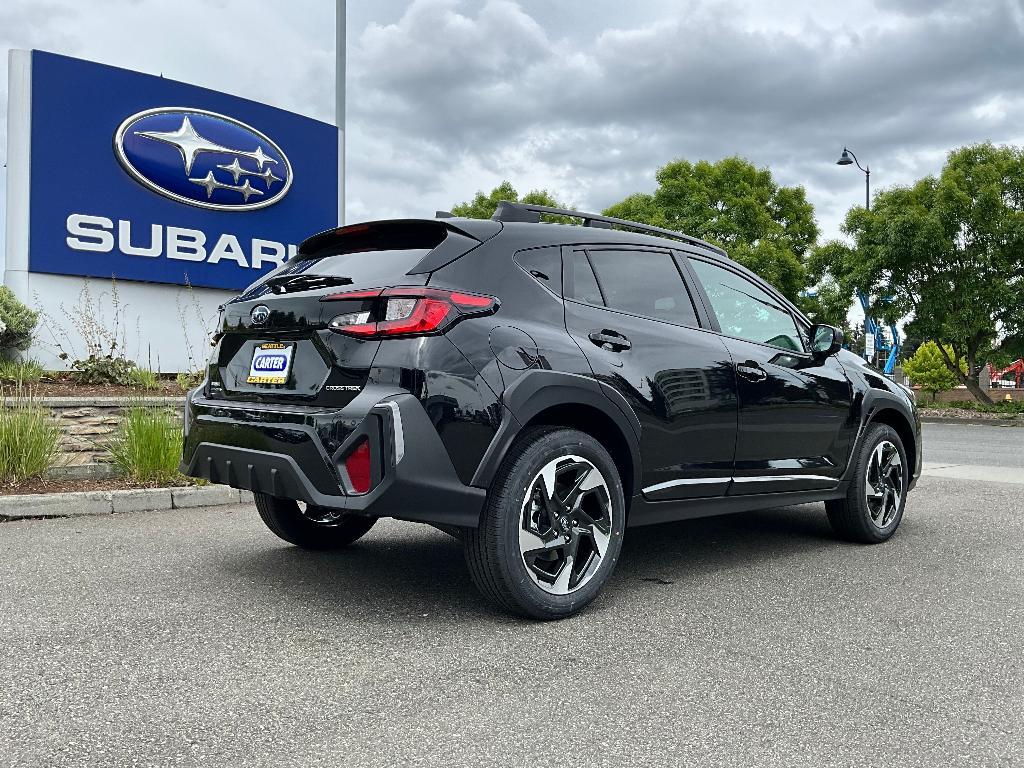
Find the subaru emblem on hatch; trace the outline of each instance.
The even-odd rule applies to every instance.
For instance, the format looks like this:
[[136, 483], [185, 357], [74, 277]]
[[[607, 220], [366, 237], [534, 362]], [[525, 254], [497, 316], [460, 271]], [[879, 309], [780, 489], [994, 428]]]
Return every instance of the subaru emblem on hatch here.
[[266, 305], [261, 304], [256, 306], [252, 309], [250, 314], [251, 320], [254, 325], [262, 325], [269, 319], [270, 311]]
[[121, 123], [114, 136], [115, 153], [126, 171], [138, 182], [161, 195], [185, 204], [222, 211], [243, 211], [264, 208], [281, 200], [290, 188], [293, 178], [291, 165], [282, 150], [268, 137], [254, 128], [227, 116], [199, 109], [174, 107], [145, 110], [130, 116]]

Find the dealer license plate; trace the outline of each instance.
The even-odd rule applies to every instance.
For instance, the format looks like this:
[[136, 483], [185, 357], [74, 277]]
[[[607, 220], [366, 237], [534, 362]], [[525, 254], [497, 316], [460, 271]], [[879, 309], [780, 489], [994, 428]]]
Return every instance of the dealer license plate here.
[[268, 342], [257, 345], [254, 350], [247, 383], [254, 384], [285, 384], [289, 377], [295, 345], [272, 342]]

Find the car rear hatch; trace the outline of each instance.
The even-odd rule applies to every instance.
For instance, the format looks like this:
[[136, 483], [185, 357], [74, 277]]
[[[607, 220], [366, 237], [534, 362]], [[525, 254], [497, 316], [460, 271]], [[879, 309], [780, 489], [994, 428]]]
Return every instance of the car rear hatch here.
[[300, 246], [297, 256], [267, 275], [223, 307], [216, 349], [211, 357], [206, 397], [216, 399], [342, 407], [359, 394], [366, 382], [381, 339], [331, 331], [328, 324], [340, 315], [357, 316], [379, 289], [394, 286], [424, 286], [431, 271], [479, 246], [480, 238], [446, 222], [429, 220], [393, 220], [348, 226], [311, 237]]

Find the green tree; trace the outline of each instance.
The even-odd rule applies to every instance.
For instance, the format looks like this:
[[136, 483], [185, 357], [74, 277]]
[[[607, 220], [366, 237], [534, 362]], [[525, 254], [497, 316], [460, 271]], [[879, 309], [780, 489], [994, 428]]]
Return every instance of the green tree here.
[[[486, 194], [482, 191], [478, 191], [472, 200], [454, 205], [450, 211], [456, 216], [470, 218], [489, 219], [495, 212], [500, 201], [519, 202], [550, 207], [565, 208], [568, 206], [560, 204], [547, 189], [532, 190], [520, 198], [517, 191], [510, 182], [506, 180]], [[543, 220], [565, 223], [571, 220], [564, 217], [544, 215]]]
[[39, 313], [30, 309], [16, 298], [12, 291], [7, 286], [0, 286], [0, 351], [26, 350], [31, 344]]
[[913, 314], [916, 333], [934, 342], [949, 371], [981, 402], [990, 403], [989, 395], [977, 385], [977, 376], [1000, 332], [1013, 335], [1024, 330], [1024, 303], [1021, 299], [1021, 286], [1024, 281], [1024, 153], [1019, 147], [998, 147], [988, 143], [964, 147], [951, 152], [939, 177], [929, 176], [910, 186], [893, 188], [877, 195], [872, 209], [852, 208], [842, 229], [855, 240], [854, 248], [836, 241], [816, 250], [811, 260], [811, 274], [827, 274], [846, 290], [860, 289], [874, 298], [872, 312], [889, 322]]
[[[944, 354], [935, 342], [927, 341], [919, 346], [912, 357], [904, 362], [903, 368], [912, 383], [931, 393], [933, 399], [938, 392], [950, 390], [958, 384], [958, 377], [947, 367], [945, 359], [953, 354], [952, 350], [947, 347]], [[966, 363], [961, 369], [966, 373]]]
[[807, 200], [803, 187], [778, 186], [768, 168], [758, 168], [741, 157], [729, 157], [716, 162], [676, 160], [659, 169], [656, 174], [658, 188], [651, 194], [634, 194], [607, 209], [605, 214], [685, 232], [723, 247], [732, 257], [771, 283], [790, 299], [810, 309], [816, 302], [800, 295], [808, 283], [803, 261], [819, 236], [813, 208]]

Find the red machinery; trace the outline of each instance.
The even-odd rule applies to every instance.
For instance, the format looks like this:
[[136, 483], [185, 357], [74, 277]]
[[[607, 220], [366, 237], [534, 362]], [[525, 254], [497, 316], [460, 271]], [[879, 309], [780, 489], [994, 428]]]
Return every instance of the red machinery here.
[[1017, 360], [1013, 363], [1000, 371], [992, 370], [991, 379], [992, 384], [995, 385], [1002, 380], [1008, 374], [1014, 374], [1015, 384], [1016, 388], [1021, 388], [1024, 380], [1024, 358]]

